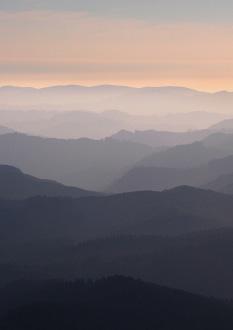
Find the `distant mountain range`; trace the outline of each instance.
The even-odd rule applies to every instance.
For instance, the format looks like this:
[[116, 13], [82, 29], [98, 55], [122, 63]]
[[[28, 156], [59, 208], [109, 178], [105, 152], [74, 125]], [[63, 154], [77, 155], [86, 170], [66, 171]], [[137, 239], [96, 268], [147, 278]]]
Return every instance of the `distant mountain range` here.
[[148, 146], [131, 142], [123, 142], [110, 139], [101, 140], [81, 139], [73, 140], [51, 139], [36, 137], [16, 133], [10, 134], [0, 135], [0, 164], [6, 164], [14, 166], [31, 175], [41, 178], [56, 180], [65, 184], [80, 187], [84, 189], [97, 191], [102, 190], [129, 168], [133, 166], [135, 163], [151, 153], [153, 149]]
[[224, 91], [216, 93], [210, 93], [202, 92], [181, 87], [152, 87], [138, 88], [119, 86], [99, 86], [87, 87], [75, 85], [71, 86], [55, 86], [41, 89], [5, 86], [0, 88], [0, 108], [5, 109], [15, 109], [32, 110], [36, 109], [57, 110], [79, 110], [102, 111], [108, 109], [114, 109], [135, 114], [165, 115], [171, 113], [177, 113], [199, 111], [226, 113], [231, 114], [233, 101], [233, 93]]
[[0, 164], [6, 164], [16, 167], [29, 174], [39, 178], [57, 181], [69, 186], [73, 186], [91, 191], [105, 191], [118, 192], [140, 190], [161, 190], [170, 188], [180, 185], [202, 186], [211, 182], [223, 175], [232, 174], [233, 134], [216, 133], [208, 136], [197, 142], [170, 147], [152, 147], [148, 145], [136, 142], [126, 141], [109, 138], [103, 140], [79, 139], [67, 140], [36, 137], [23, 134], [14, 133], [0, 135]]
[[136, 165], [139, 166], [154, 167], [177, 168], [181, 168], [185, 169], [192, 168], [205, 164], [212, 160], [224, 157], [233, 154], [233, 146], [232, 151], [228, 151], [224, 149], [219, 147], [219, 148], [205, 144], [205, 139], [204, 141], [196, 142], [189, 144], [175, 146], [159, 152], [155, 152], [145, 158]]
[[[153, 167], [136, 167], [130, 170], [113, 184], [108, 190], [115, 193], [120, 192], [140, 191], [149, 190], [159, 191], [182, 185], [189, 185], [197, 187], [201, 186], [210, 188], [210, 189], [219, 190], [213, 183], [222, 179], [218, 178], [232, 173], [233, 159], [233, 155], [222, 159], [210, 161], [209, 163], [196, 168], [185, 169], [179, 168]], [[232, 182], [228, 182], [229, 186]], [[220, 191], [224, 191], [220, 189]]]
[[0, 135], [11, 133], [15, 132], [14, 131], [13, 129], [10, 129], [4, 126], [0, 126]]
[[214, 132], [206, 129], [207, 130], [202, 130], [182, 132], [174, 132], [164, 131], [148, 130], [144, 131], [140, 130], [132, 131], [122, 130], [113, 135], [112, 134], [112, 138], [120, 141], [128, 141], [132, 142], [145, 144], [154, 147], [170, 147], [178, 145], [189, 144], [198, 141], [202, 140]]
[[[162, 141], [165, 145], [167, 142], [171, 145], [184, 141], [188, 143], [208, 135], [208, 131], [192, 132], [177, 134], [159, 131], [176, 131], [174, 132], [193, 130], [197, 129], [202, 130], [228, 117], [220, 114], [201, 112], [196, 112], [166, 115], [140, 115], [130, 114], [115, 110], [98, 112], [81, 110], [77, 111], [53, 111], [31, 110], [26, 111], [6, 110], [0, 110], [0, 123], [5, 126], [19, 132], [46, 137], [61, 138], [81, 138], [85, 137], [97, 139], [104, 138], [112, 135], [122, 130], [127, 130], [131, 131], [138, 130], [158, 130], [153, 135], [153, 131], [137, 133], [138, 135], [129, 139], [144, 143], [153, 140], [152, 146], [156, 146]], [[121, 138], [122, 134], [116, 134], [115, 138]], [[170, 142], [173, 135], [175, 142]], [[158, 140], [157, 145], [155, 140]], [[125, 140], [125, 133], [123, 137]]]
[[0, 165], [0, 198], [7, 199], [22, 199], [31, 197], [36, 196], [56, 196], [65, 197], [63, 196], [78, 198], [78, 197], [91, 196], [97, 195], [97, 193], [76, 188], [77, 187], [68, 187], [54, 181], [46, 180], [39, 179], [23, 173], [18, 169], [14, 167], [6, 165]]
[[222, 175], [218, 177], [214, 180], [204, 185], [203, 184], [203, 188], [212, 190], [228, 194], [233, 194], [233, 172], [229, 174]]
[[[14, 87], [0, 87], [0, 124], [18, 132], [45, 137], [74, 139], [83, 137], [95, 139], [99, 139], [114, 135], [114, 138], [131, 140], [131, 141], [149, 144], [157, 147], [160, 141], [165, 145], [172, 145], [192, 142], [201, 139], [209, 134], [207, 128], [211, 127], [210, 131], [218, 130], [218, 123], [224, 120], [232, 120], [233, 93], [220, 92], [215, 94], [200, 92], [184, 88], [171, 87], [149, 88], [134, 88], [118, 86], [97, 86], [93, 87], [73, 86], [57, 86], [39, 89]], [[200, 131], [181, 134], [169, 134], [169, 132], [185, 132], [187, 131]], [[137, 132], [127, 134], [123, 131]]]
[[212, 130], [220, 131], [221, 133], [221, 131], [227, 133], [232, 133], [233, 131], [233, 119], [226, 119], [222, 121], [221, 121], [218, 123], [212, 126], [211, 127]]
[[108, 189], [113, 192], [124, 192], [142, 190], [161, 190], [170, 188], [181, 185], [204, 186], [224, 175], [228, 175], [232, 173], [233, 159], [233, 135], [216, 133], [204, 139], [203, 141], [185, 145], [176, 146], [163, 151], [157, 152], [148, 156], [144, 159], [140, 161], [120, 178], [115, 181]]

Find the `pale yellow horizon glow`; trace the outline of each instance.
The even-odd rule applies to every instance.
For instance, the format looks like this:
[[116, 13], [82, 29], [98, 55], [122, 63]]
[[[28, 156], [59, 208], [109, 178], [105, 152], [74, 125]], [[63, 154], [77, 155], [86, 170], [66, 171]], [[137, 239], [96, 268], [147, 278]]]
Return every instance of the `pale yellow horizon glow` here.
[[0, 61], [0, 85], [14, 85], [38, 87], [42, 87], [59, 84], [71, 84], [94, 85], [104, 84], [127, 85], [136, 87], [173, 85], [193, 88], [206, 91], [233, 90], [233, 25], [229, 24], [177, 23], [169, 24], [149, 22], [131, 19], [111, 19], [104, 17], [96, 17], [86, 13], [37, 11], [13, 13], [0, 12], [0, 42], [1, 46]]
[[189, 88], [195, 90], [205, 92], [214, 93], [222, 91], [233, 92], [233, 82], [226, 83], [226, 81], [218, 81], [215, 83], [211, 81], [207, 82], [199, 81], [200, 82], [188, 81], [179, 81], [181, 82], [169, 81], [167, 80], [164, 82], [160, 80], [156, 82], [157, 81], [138, 81], [140, 82], [132, 81], [128, 81], [118, 80], [120, 81], [112, 80], [89, 80], [91, 81], [83, 80], [73, 80], [68, 78], [66, 79], [53, 79], [45, 80], [44, 78], [40, 81], [39, 79], [31, 80], [27, 80], [23, 81], [20, 77], [18, 80], [7, 80], [1, 81], [0, 87], [10, 86], [19, 87], [30, 87], [38, 89], [43, 88], [57, 86], [79, 85], [89, 87], [104, 85], [124, 86], [136, 88], [153, 87], [168, 87], [168, 86]]

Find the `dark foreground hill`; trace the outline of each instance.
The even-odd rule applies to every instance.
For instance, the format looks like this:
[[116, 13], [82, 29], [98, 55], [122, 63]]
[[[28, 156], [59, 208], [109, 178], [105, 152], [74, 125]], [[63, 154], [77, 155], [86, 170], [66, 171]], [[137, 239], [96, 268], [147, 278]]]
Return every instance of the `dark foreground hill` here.
[[[233, 196], [187, 187], [180, 187], [169, 191], [159, 192], [140, 192], [109, 196], [88, 197], [76, 199], [66, 198], [52, 198], [40, 197], [15, 201], [0, 200], [0, 248], [1, 252], [0, 271], [0, 284], [19, 278], [45, 278], [60, 277], [71, 278], [79, 276], [97, 276], [118, 273], [140, 277], [145, 279], [195, 292], [213, 294], [220, 296], [233, 296], [232, 278], [233, 274], [232, 263], [232, 247], [233, 237], [227, 233], [219, 236], [214, 240], [208, 235], [202, 239], [198, 237], [176, 240], [175, 236], [206, 230], [218, 229], [224, 227], [233, 228]], [[125, 241], [104, 240], [99, 243], [85, 243], [83, 248], [77, 244], [89, 240], [102, 239], [106, 237], [128, 235], [161, 235], [167, 238], [160, 240], [145, 238]]]
[[74, 187], [69, 187], [56, 182], [55, 181], [39, 179], [29, 175], [25, 174], [18, 169], [14, 167], [6, 165], [0, 165], [0, 198], [9, 199], [22, 199], [35, 196], [60, 196], [60, 197], [64, 196], [77, 198], [87, 196], [97, 195], [97, 193], [81, 189]]
[[21, 201], [0, 200], [0, 238], [5, 242], [12, 240], [17, 241], [35, 241], [56, 239], [82, 241], [99, 237], [104, 237], [113, 234], [145, 234], [168, 235], [172, 236], [195, 231], [233, 226], [232, 216], [233, 212], [233, 197], [225, 194], [188, 187], [179, 187], [174, 189], [162, 192], [140, 192], [106, 196], [88, 197], [76, 199], [68, 198], [56, 198], [36, 197]]
[[1, 330], [62, 330], [66, 329], [73, 330], [94, 330], [98, 329], [105, 330], [124, 330], [159, 329], [168, 330], [172, 329], [187, 330], [197, 330], [201, 329], [210, 330], [231, 330], [233, 326], [233, 308], [231, 304], [163, 287], [124, 277], [116, 276], [94, 282], [88, 282], [78, 281], [69, 283], [55, 282], [34, 284], [30, 286], [25, 283], [13, 289], [13, 294], [9, 297], [10, 288], [1, 293], [1, 302], [5, 308], [7, 300], [9, 305], [15, 305], [15, 309], [11, 310], [0, 322]]
[[70, 274], [75, 274], [87, 278], [95, 278], [117, 274], [139, 278], [159, 284], [192, 292], [210, 296], [229, 298], [233, 298], [233, 285], [232, 281], [233, 273], [232, 261], [233, 247], [233, 228], [226, 228], [217, 230], [200, 232], [171, 238], [167, 237], [145, 236], [118, 236], [87, 242], [71, 247], [60, 254], [60, 267], [56, 258], [56, 266], [54, 266], [60, 277]]
[[11, 243], [11, 247], [8, 247], [8, 258], [1, 245], [2, 256], [1, 263], [5, 257], [5, 262], [0, 264], [0, 287], [12, 281], [21, 279], [28, 280], [51, 279], [58, 278], [73, 279], [78, 277], [95, 279], [116, 274], [130, 276], [170, 287], [208, 296], [233, 299], [233, 285], [232, 281], [233, 273], [232, 261], [233, 247], [233, 228], [225, 228], [216, 230], [207, 231], [173, 237], [164, 237], [143, 235], [139, 236], [115, 236], [76, 244], [71, 241], [42, 241], [36, 244], [17, 244]]
[[177, 235], [190, 232], [225, 227], [233, 227], [232, 217], [233, 211], [233, 196], [187, 187], [179, 187], [172, 190], [161, 192], [140, 192], [108, 196], [88, 197], [76, 199], [68, 198], [53, 198], [39, 197], [21, 201], [14, 201], [0, 200], [0, 243], [19, 242], [39, 242], [43, 240], [73, 240], [77, 242], [116, 234], [134, 234]]

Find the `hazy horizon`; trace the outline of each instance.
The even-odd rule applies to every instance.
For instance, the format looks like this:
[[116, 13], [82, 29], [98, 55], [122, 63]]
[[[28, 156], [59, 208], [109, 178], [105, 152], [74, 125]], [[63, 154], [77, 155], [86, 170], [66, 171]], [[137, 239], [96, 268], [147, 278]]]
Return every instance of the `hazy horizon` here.
[[158, 0], [154, 1], [148, 0], [144, 2], [127, 0], [113, 3], [104, 0], [98, 1], [76, 1], [72, 0], [42, 1], [11, 0], [6, 2], [0, 1], [0, 42], [2, 46], [0, 57], [0, 85], [44, 86], [66, 84], [97, 85], [107, 84], [137, 86], [152, 86], [167, 85], [186, 86], [199, 90], [207, 91], [232, 90], [233, 82], [233, 59], [232, 37], [233, 27], [230, 15], [233, 6], [227, 0], [223, 1], [208, 2], [179, 0], [175, 2]]
[[72, 83], [66, 82], [68, 83], [60, 84], [34, 84], [36, 85], [30, 84], [2, 84], [1, 83], [0, 88], [6, 88], [10, 87], [15, 88], [28, 88], [39, 89], [37, 90], [56, 87], [83, 87], [87, 88], [104, 87], [123, 87], [137, 89], [148, 89], [152, 88], [156, 89], [165, 88], [184, 89], [211, 94], [221, 93], [224, 92], [229, 93], [233, 93], [233, 89], [218, 89], [214, 90], [193, 88], [193, 87], [182, 85], [175, 85], [177, 84], [171, 85], [147, 85], [119, 84], [110, 84], [112, 83], [104, 84], [90, 84]]

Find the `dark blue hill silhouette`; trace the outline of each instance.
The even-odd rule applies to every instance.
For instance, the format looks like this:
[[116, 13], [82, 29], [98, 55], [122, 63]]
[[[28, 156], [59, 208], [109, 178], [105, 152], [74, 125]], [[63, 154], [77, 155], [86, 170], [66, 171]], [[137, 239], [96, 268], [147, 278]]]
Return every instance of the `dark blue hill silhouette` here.
[[[60, 277], [71, 278], [81, 275], [90, 276], [120, 273], [125, 269], [125, 275], [135, 276], [195, 292], [227, 296], [233, 297], [232, 276], [232, 247], [233, 237], [226, 231], [223, 237], [216, 235], [216, 241], [212, 244], [209, 234], [204, 239], [198, 238], [178, 239], [174, 237], [206, 230], [215, 230], [225, 227], [233, 228], [233, 196], [185, 186], [161, 192], [138, 192], [107, 196], [96, 196], [73, 199], [65, 197], [60, 198], [36, 197], [24, 200], [0, 200], [0, 248], [1, 252], [0, 273], [0, 284], [19, 278], [53, 278]], [[154, 240], [152, 246], [150, 238], [139, 238], [134, 245], [131, 239], [125, 244], [123, 240], [118, 244], [112, 246], [109, 241], [98, 243], [104, 248], [99, 248], [97, 244], [89, 242], [84, 249], [77, 244], [90, 240], [102, 239], [113, 236], [127, 236], [135, 235], [139, 236], [148, 235], [165, 236], [165, 239]], [[147, 247], [152, 248], [151, 253]]]
[[[95, 329], [110, 330], [121, 330], [161, 329], [168, 330], [172, 329], [191, 330], [203, 329], [208, 330], [231, 330], [233, 326], [233, 306], [229, 303], [159, 286], [120, 276], [116, 276], [92, 282], [88, 281], [64, 282], [54, 281], [49, 283], [19, 283], [20, 288], [15, 287], [11, 299], [16, 306], [0, 321], [1, 330], [34, 330], [38, 329], [51, 330], [62, 330], [66, 329], [73, 330], [90, 330]], [[0, 294], [7, 294], [6, 290]]]
[[232, 214], [233, 210], [233, 196], [218, 193], [189, 187], [179, 187], [174, 189], [162, 192], [135, 192], [109, 196], [87, 197], [78, 199], [37, 197], [21, 201], [0, 200], [0, 214], [4, 214], [0, 223], [0, 231], [5, 240], [27, 240], [64, 239], [79, 241], [116, 234], [159, 234], [172, 236], [202, 230], [233, 226]]
[[54, 181], [48, 180], [42, 180], [26, 174], [14, 167], [6, 165], [0, 165], [0, 198], [9, 199], [22, 199], [35, 196], [60, 196], [75, 197], [75, 198], [94, 195], [97, 195], [97, 193], [81, 189], [74, 187], [69, 187], [61, 184]]

